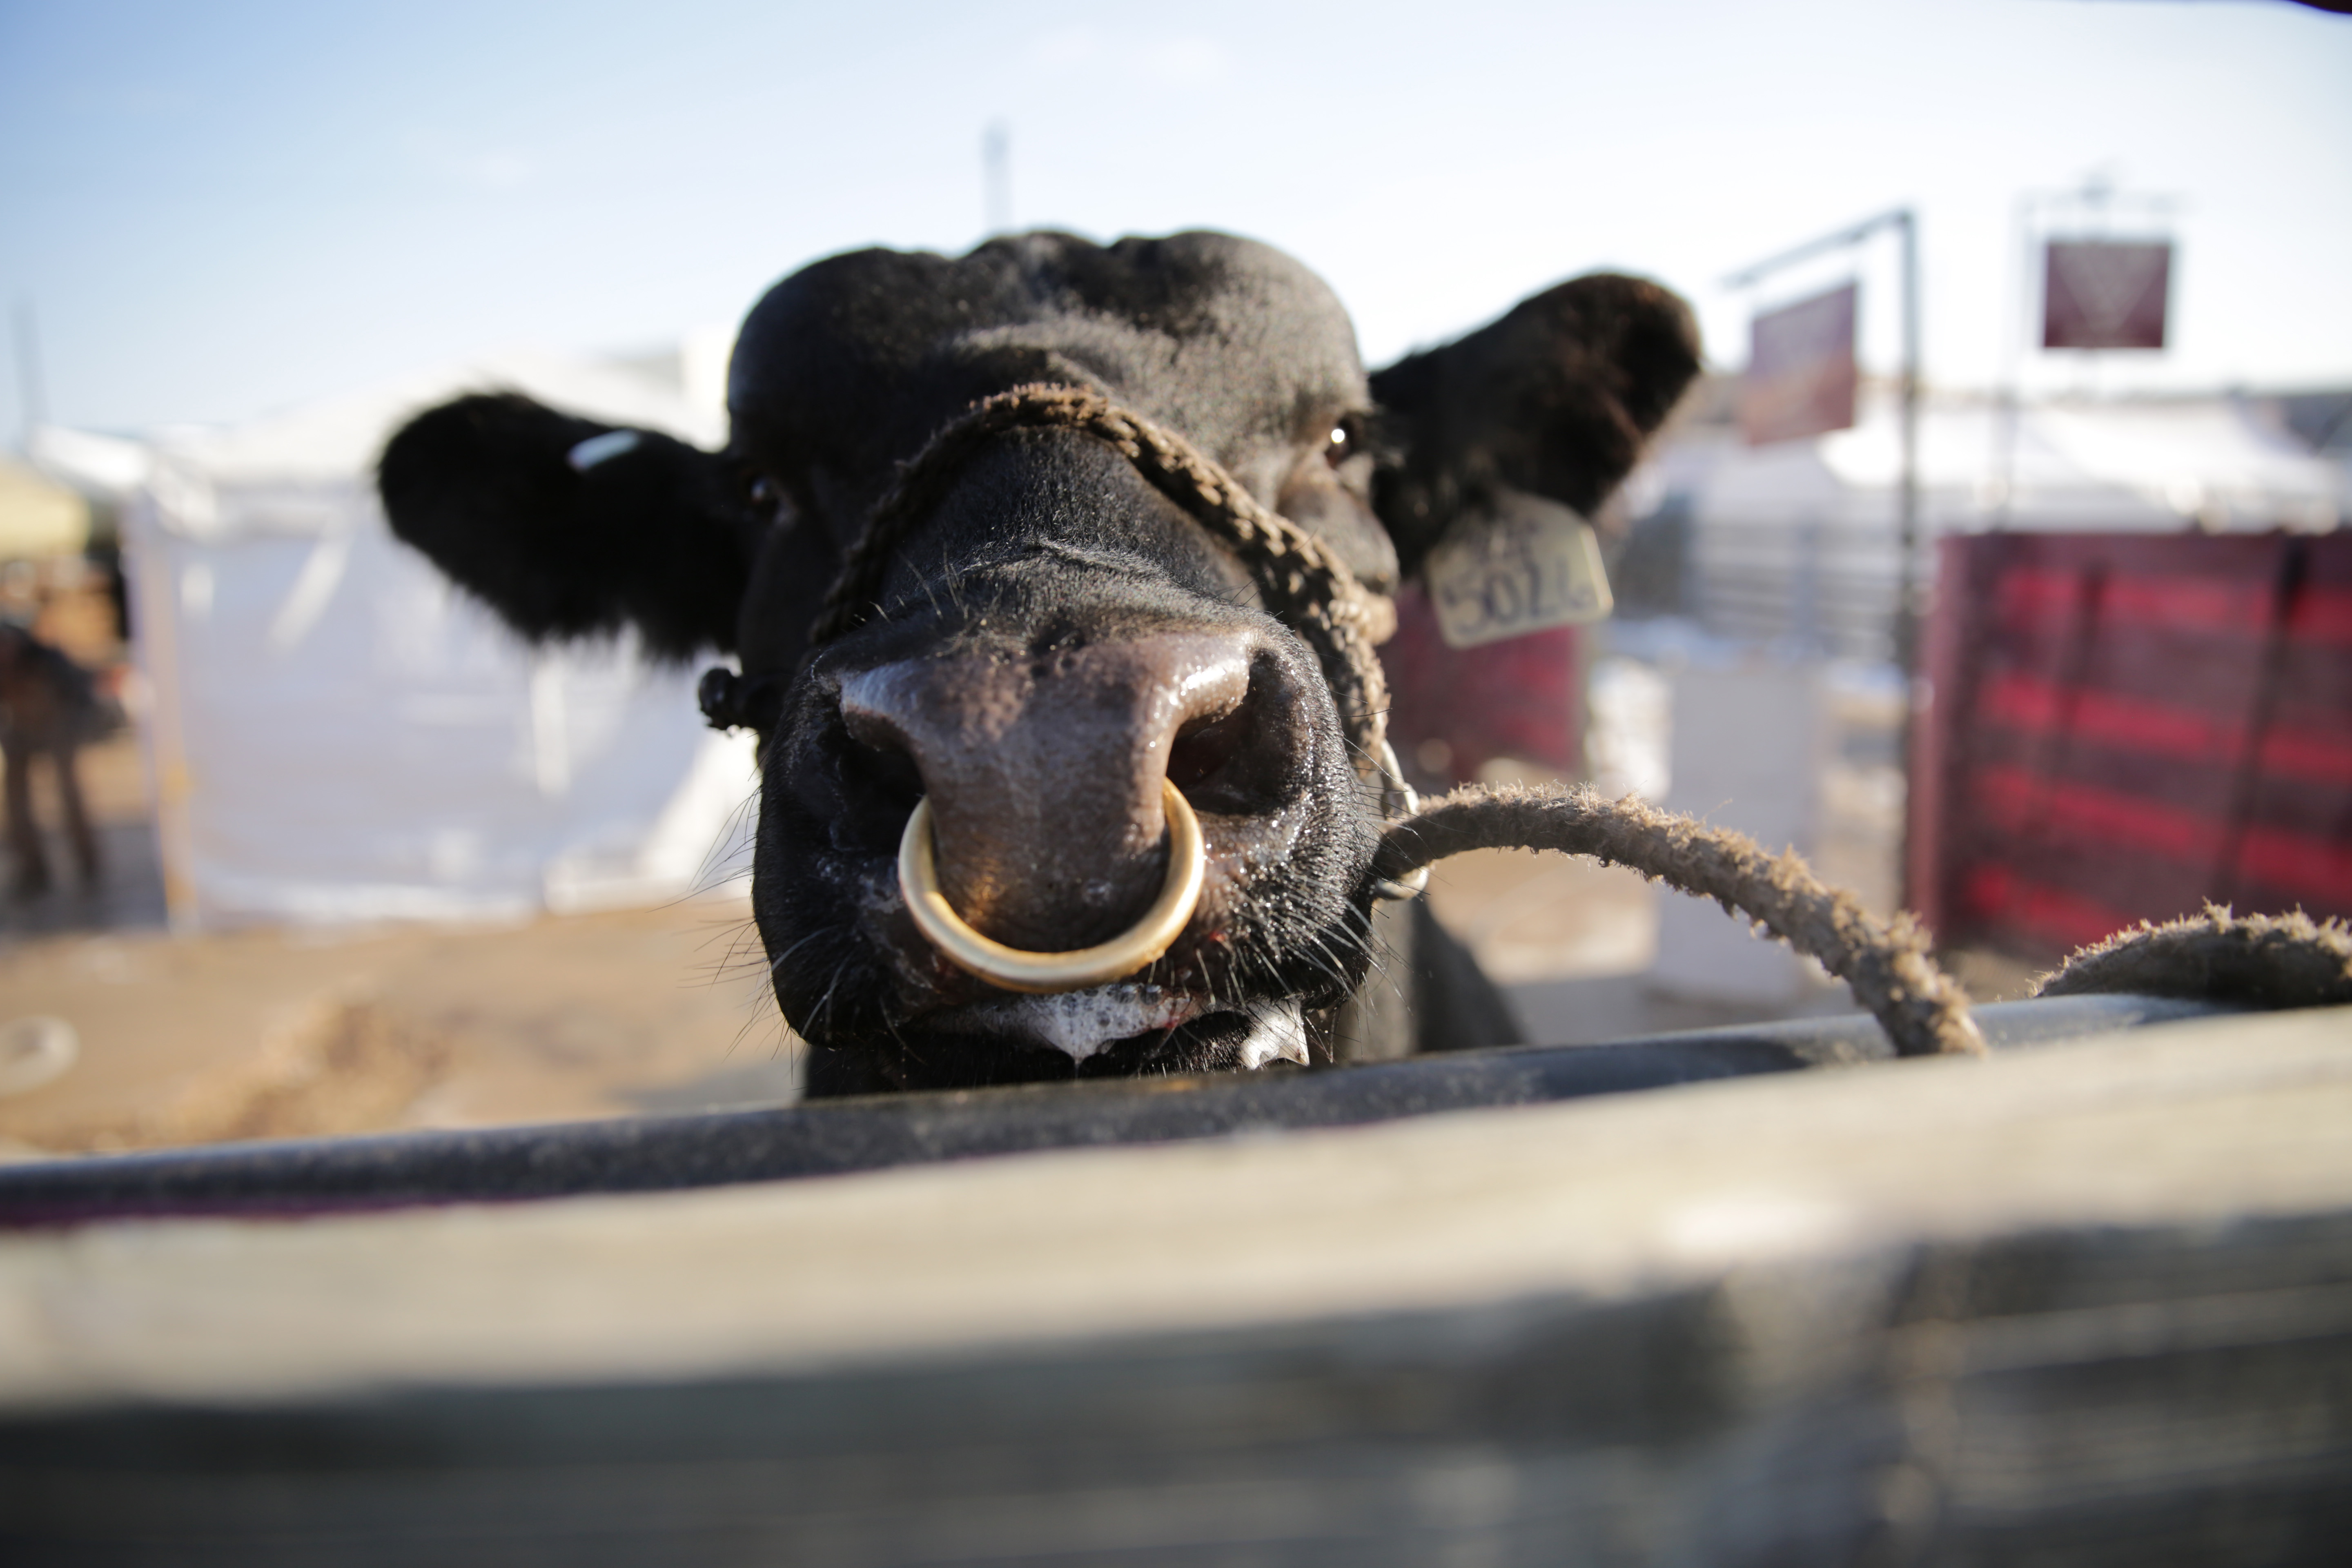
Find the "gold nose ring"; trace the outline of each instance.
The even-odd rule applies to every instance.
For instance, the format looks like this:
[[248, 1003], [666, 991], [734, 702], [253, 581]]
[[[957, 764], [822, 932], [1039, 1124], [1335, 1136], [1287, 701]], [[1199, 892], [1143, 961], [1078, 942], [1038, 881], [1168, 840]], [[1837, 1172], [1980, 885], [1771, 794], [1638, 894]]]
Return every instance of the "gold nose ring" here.
[[959, 967], [1002, 988], [1030, 994], [1050, 994], [1081, 989], [1131, 974], [1160, 958], [1180, 935], [1198, 902], [1205, 877], [1205, 850], [1198, 819], [1180, 789], [1163, 777], [1163, 801], [1169, 831], [1169, 862], [1165, 884], [1157, 900], [1136, 925], [1109, 942], [1066, 952], [1036, 952], [1006, 946], [979, 932], [956, 913], [938, 882], [932, 816], [927, 798], [917, 805], [902, 835], [898, 864], [901, 892], [919, 931], [943, 955]]

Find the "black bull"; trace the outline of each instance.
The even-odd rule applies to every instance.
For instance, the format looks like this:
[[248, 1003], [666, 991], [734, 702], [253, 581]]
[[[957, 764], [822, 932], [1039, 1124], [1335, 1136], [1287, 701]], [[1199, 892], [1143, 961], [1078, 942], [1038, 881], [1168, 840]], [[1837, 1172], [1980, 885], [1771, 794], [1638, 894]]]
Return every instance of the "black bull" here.
[[[654, 653], [735, 652], [743, 677], [720, 682], [722, 715], [758, 729], [763, 776], [752, 900], [783, 1015], [811, 1046], [811, 1093], [1215, 1068], [1484, 1042], [1504, 1028], [1491, 989], [1425, 916], [1376, 919], [1371, 858], [1382, 806], [1313, 655], [1231, 552], [1109, 444], [1077, 430], [1013, 431], [964, 460], [898, 540], [863, 622], [812, 647], [824, 600], [879, 500], [934, 433], [990, 395], [1036, 383], [1086, 389], [1180, 435], [1379, 593], [1391, 592], [1455, 519], [1502, 484], [1591, 511], [1622, 479], [1698, 368], [1697, 337], [1686, 307], [1654, 283], [1602, 274], [1549, 289], [1478, 331], [1366, 376], [1347, 314], [1318, 278], [1268, 247], [1211, 233], [1097, 245], [1045, 233], [989, 242], [962, 258], [871, 250], [820, 261], [777, 284], [746, 319], [730, 373], [730, 445], [714, 455], [650, 433], [623, 433], [509, 395], [473, 396], [422, 415], [389, 444], [379, 477], [393, 528], [531, 639], [601, 635], [634, 624]], [[1163, 955], [1126, 978], [1051, 995], [1016, 995], [948, 963], [911, 921], [897, 870], [901, 835], [918, 801], [929, 802], [940, 889], [977, 931], [1024, 952], [1056, 952], [1106, 941], [1152, 903], [1170, 865], [1169, 784], [1199, 820], [1206, 864], [1197, 904]]]

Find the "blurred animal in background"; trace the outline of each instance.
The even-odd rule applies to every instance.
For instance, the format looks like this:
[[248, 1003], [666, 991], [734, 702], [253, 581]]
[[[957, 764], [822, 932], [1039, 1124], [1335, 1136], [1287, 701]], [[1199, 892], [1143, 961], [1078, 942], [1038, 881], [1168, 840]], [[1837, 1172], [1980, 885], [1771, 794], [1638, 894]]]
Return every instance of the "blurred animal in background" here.
[[48, 858], [33, 807], [32, 772], [37, 758], [52, 772], [68, 844], [85, 886], [97, 884], [100, 858], [78, 776], [78, 748], [105, 728], [104, 709], [89, 673], [65, 654], [21, 626], [0, 622], [0, 752], [5, 752], [6, 834], [14, 862], [11, 889], [17, 898], [44, 893], [51, 884]]
[[1045, 232], [992, 240], [961, 258], [868, 249], [815, 263], [775, 286], [743, 323], [730, 375], [730, 446], [718, 453], [578, 418], [513, 395], [477, 395], [422, 414], [388, 444], [379, 480], [393, 528], [533, 640], [635, 629], [655, 654], [734, 653], [702, 688], [711, 721], [758, 731], [763, 784], [752, 899], [778, 1000], [810, 1047], [812, 1095], [1375, 1058], [1509, 1039], [1508, 1010], [1466, 954], [1372, 862], [1382, 828], [1411, 806], [1383, 736], [1387, 699], [1372, 647], [1394, 622], [1389, 597], [1454, 522], [1508, 486], [1591, 513], [1623, 478], [1699, 367], [1689, 310], [1657, 284], [1613, 274], [1559, 284], [1465, 338], [1366, 375], [1345, 310], [1320, 279], [1271, 247], [1214, 233], [1097, 244]]

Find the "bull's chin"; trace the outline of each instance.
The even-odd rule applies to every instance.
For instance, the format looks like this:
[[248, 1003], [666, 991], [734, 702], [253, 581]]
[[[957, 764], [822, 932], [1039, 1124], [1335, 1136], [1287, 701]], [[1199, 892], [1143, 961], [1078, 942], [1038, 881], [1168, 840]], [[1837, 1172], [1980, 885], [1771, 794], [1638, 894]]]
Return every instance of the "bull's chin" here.
[[1075, 992], [1014, 996], [969, 1003], [928, 1014], [919, 1021], [925, 1033], [952, 1039], [959, 1037], [1060, 1053], [1082, 1071], [1090, 1062], [1108, 1068], [1116, 1058], [1124, 1071], [1176, 1070], [1219, 1066], [1255, 1069], [1277, 1061], [1307, 1065], [1306, 1024], [1299, 1003], [1289, 1000], [1221, 1005], [1196, 994], [1134, 982], [1116, 982]]

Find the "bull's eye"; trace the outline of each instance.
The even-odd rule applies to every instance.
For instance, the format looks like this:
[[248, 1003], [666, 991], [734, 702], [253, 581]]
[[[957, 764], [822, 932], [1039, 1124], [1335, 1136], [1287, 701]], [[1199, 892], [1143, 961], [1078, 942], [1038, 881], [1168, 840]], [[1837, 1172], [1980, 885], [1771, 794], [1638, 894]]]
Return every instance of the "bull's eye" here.
[[1354, 455], [1359, 446], [1353, 419], [1341, 419], [1329, 429], [1325, 454], [1330, 467], [1338, 468]]

